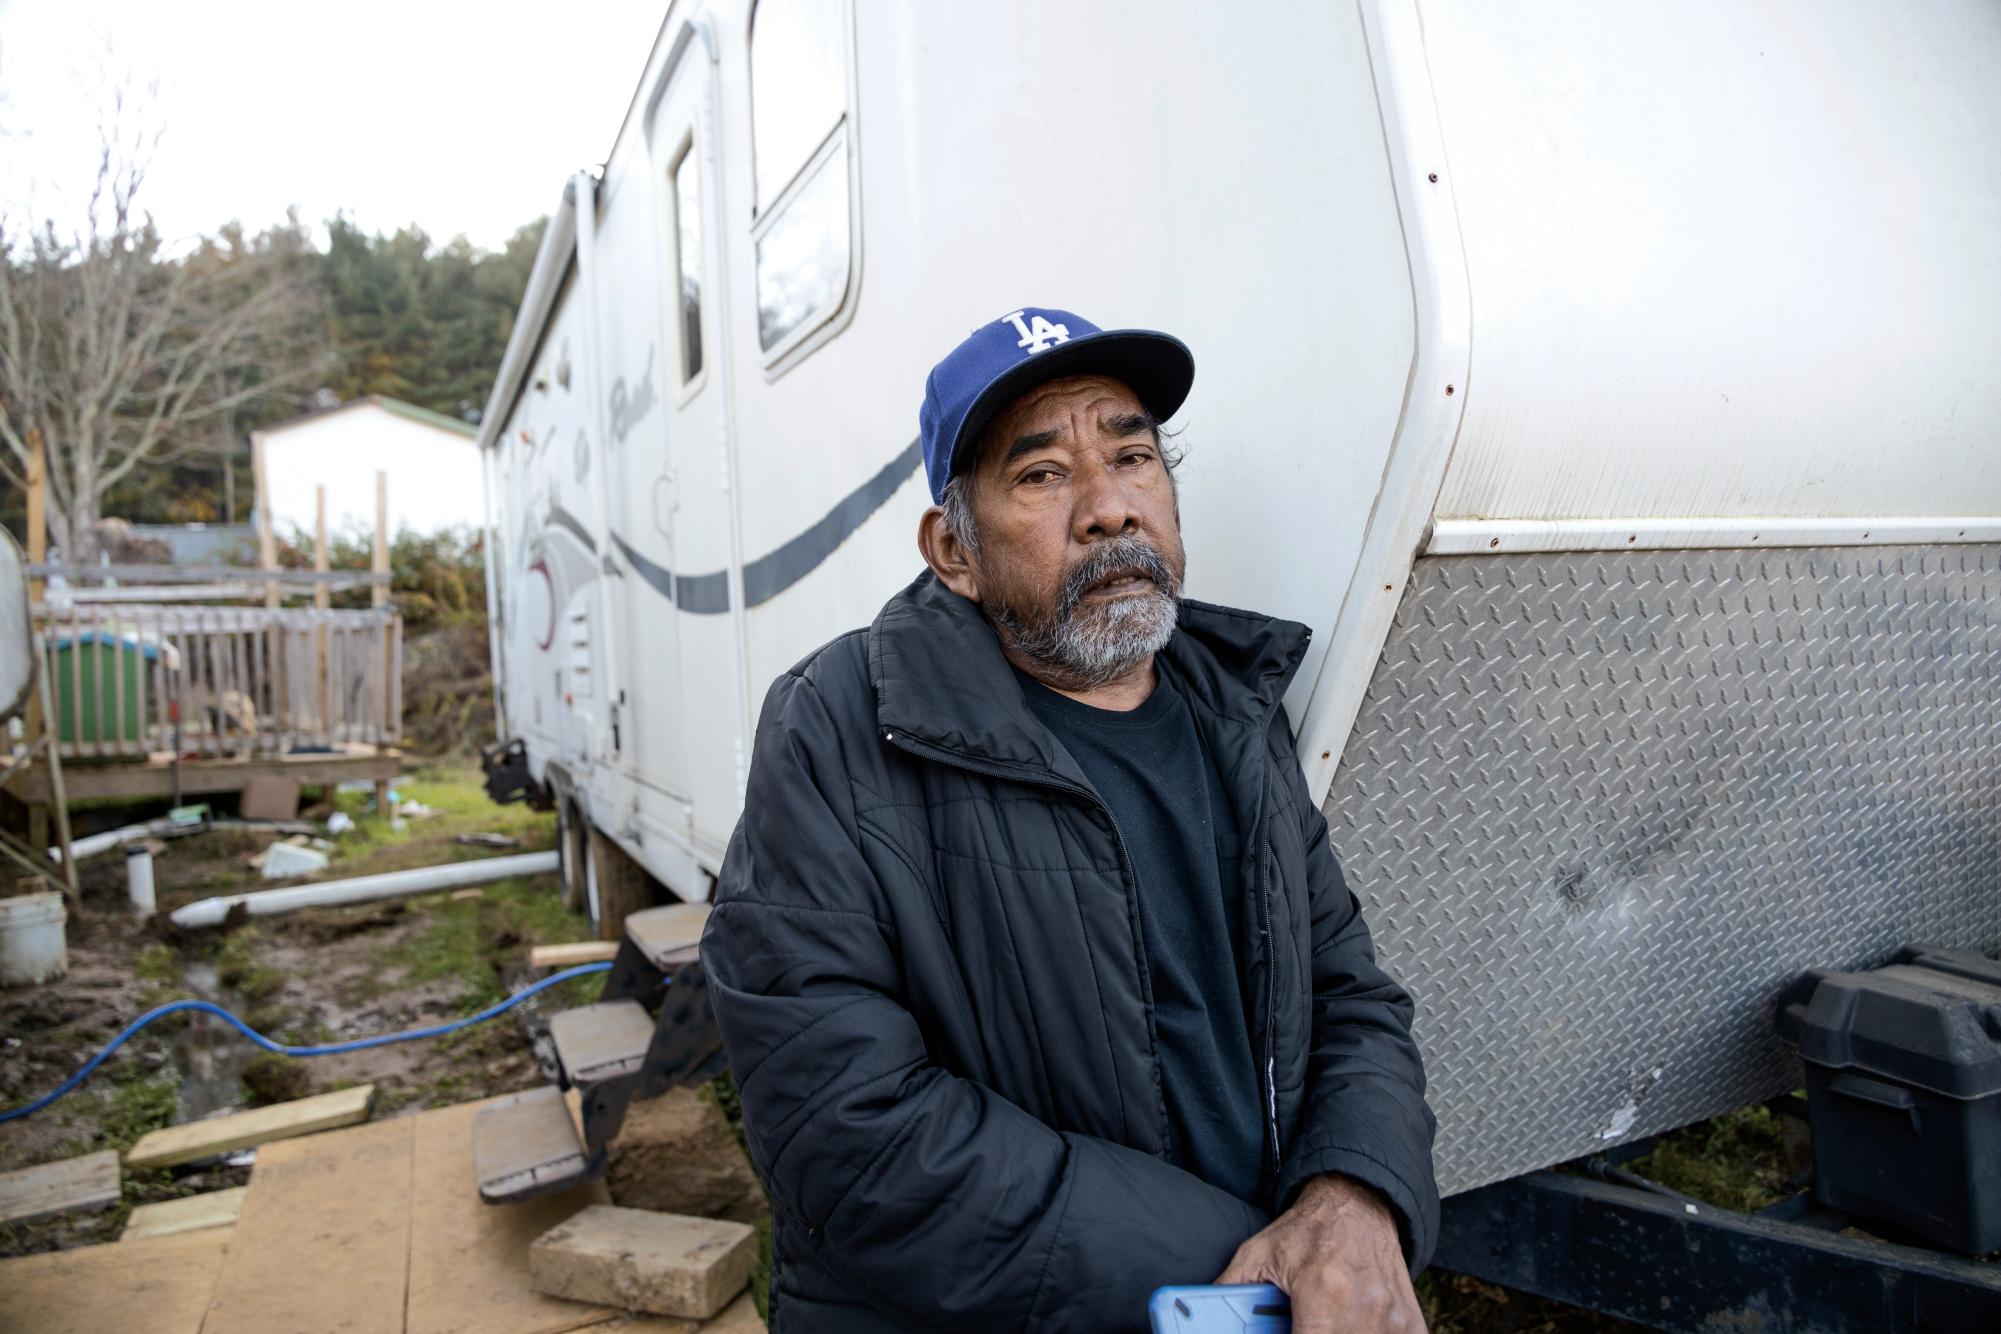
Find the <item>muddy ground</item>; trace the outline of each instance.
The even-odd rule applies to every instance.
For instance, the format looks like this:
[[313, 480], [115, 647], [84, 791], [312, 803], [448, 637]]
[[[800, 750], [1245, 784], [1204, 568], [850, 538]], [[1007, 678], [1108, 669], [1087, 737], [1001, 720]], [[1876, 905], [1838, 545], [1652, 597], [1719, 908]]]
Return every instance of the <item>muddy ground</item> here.
[[[529, 977], [527, 954], [532, 945], [588, 938], [587, 922], [561, 908], [552, 877], [505, 881], [474, 890], [265, 918], [224, 929], [181, 931], [166, 924], [165, 913], [200, 898], [289, 882], [264, 880], [247, 860], [281, 835], [245, 829], [220, 829], [167, 841], [154, 858], [160, 916], [142, 926], [125, 911], [124, 859], [113, 853], [82, 864], [85, 913], [69, 922], [69, 973], [51, 985], [0, 992], [0, 1106], [14, 1106], [55, 1087], [128, 1022], [156, 1004], [189, 997], [214, 1001], [282, 1044], [327, 1043], [438, 1023], [492, 1004]], [[552, 990], [495, 1020], [451, 1036], [332, 1056], [297, 1059], [264, 1053], [210, 1015], [169, 1015], [130, 1040], [77, 1091], [33, 1117], [0, 1125], [0, 1171], [105, 1148], [123, 1149], [152, 1129], [225, 1111], [373, 1082], [379, 1118], [525, 1088], [544, 1081], [533, 1046], [549, 1011], [590, 998], [587, 979]], [[487, 802], [473, 772], [446, 770], [414, 774], [399, 784], [399, 794], [434, 811], [396, 827], [373, 813], [367, 792], [338, 792], [301, 812], [310, 819], [345, 810], [357, 827], [333, 840], [331, 875], [357, 875], [500, 853], [454, 841], [459, 834], [497, 832], [520, 840], [520, 852], [553, 846], [553, 817]], [[248, 1165], [128, 1174], [124, 1202], [107, 1213], [0, 1229], [0, 1256], [116, 1239], [133, 1205], [243, 1182]]]
[[[324, 1043], [438, 1023], [489, 1006], [526, 980], [531, 946], [588, 938], [588, 923], [561, 907], [552, 877], [507, 881], [472, 891], [265, 918], [226, 929], [180, 932], [165, 925], [165, 913], [199, 898], [270, 886], [247, 861], [280, 835], [243, 829], [221, 829], [171, 841], [155, 858], [159, 918], [142, 927], [126, 913], [123, 858], [111, 853], [83, 865], [86, 915], [69, 923], [70, 972], [58, 983], [0, 993], [0, 1108], [17, 1105], [54, 1087], [133, 1018], [155, 1005], [185, 996], [213, 1000], [285, 1044]], [[0, 1125], [0, 1171], [105, 1148], [123, 1150], [152, 1128], [366, 1082], [377, 1086], [379, 1118], [535, 1086], [544, 1080], [534, 1047], [551, 1011], [592, 999], [596, 980], [582, 978], [460, 1035], [302, 1061], [263, 1053], [212, 1018], [173, 1016], [141, 1032], [73, 1094], [36, 1116]], [[458, 835], [493, 831], [517, 838], [523, 851], [554, 846], [554, 817], [489, 803], [470, 769], [439, 769], [408, 776], [398, 791], [435, 812], [395, 828], [373, 812], [367, 792], [341, 792], [307, 805], [301, 816], [320, 821], [339, 808], [357, 823], [335, 842], [329, 874], [356, 875], [498, 853], [456, 842]], [[1679, 1132], [1631, 1168], [1715, 1204], [1752, 1209], [1785, 1195], [1788, 1159], [1780, 1121], [1760, 1107]], [[1434, 1273], [1420, 1279], [1420, 1293], [1434, 1334], [1598, 1334], [1639, 1328], [1466, 1278]], [[0, 1229], [0, 1256], [116, 1240], [132, 1206], [246, 1182], [246, 1162], [127, 1174], [122, 1204], [103, 1213]], [[128, 809], [83, 813], [102, 827], [158, 813]]]

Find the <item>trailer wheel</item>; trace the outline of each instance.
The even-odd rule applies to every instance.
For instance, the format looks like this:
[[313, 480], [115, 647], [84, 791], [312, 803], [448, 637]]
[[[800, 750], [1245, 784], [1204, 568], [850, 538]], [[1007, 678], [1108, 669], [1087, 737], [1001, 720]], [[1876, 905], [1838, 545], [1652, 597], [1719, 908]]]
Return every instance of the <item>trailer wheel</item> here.
[[557, 847], [559, 854], [559, 879], [562, 905], [571, 912], [585, 912], [588, 908], [586, 823], [572, 800], [564, 799], [558, 805]]
[[653, 905], [652, 880], [644, 868], [594, 825], [586, 825], [585, 873], [587, 904], [595, 935], [601, 940], [617, 940], [622, 936], [625, 917]]

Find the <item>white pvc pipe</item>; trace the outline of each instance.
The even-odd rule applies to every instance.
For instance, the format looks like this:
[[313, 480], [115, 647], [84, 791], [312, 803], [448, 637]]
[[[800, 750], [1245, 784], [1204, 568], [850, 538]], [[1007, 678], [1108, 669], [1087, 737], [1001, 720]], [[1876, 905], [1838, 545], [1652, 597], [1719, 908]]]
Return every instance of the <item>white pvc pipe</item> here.
[[[172, 820], [163, 817], [152, 821], [127, 826], [72, 841], [73, 856], [79, 861], [91, 856], [107, 852], [136, 840], [177, 828]], [[52, 846], [47, 851], [50, 858], [58, 863], [63, 859], [60, 849]]]
[[133, 912], [143, 920], [152, 917], [156, 906], [153, 862], [149, 849], [142, 843], [127, 844], [125, 851], [129, 899]]
[[271, 915], [311, 907], [336, 906], [425, 893], [437, 890], [485, 883], [513, 877], [557, 872], [559, 852], [551, 851], [468, 861], [333, 881], [205, 899], [174, 911], [169, 917], [175, 925], [189, 927], [218, 925], [238, 903], [252, 916]]

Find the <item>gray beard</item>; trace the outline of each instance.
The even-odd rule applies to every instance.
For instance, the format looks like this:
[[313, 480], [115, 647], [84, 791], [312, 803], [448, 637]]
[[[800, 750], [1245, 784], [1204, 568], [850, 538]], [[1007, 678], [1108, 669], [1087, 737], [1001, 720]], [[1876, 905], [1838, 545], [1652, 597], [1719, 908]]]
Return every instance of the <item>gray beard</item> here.
[[[1130, 534], [1102, 542], [1068, 578], [1057, 607], [1038, 615], [990, 597], [983, 600], [983, 609], [1005, 644], [1070, 688], [1093, 688], [1115, 681], [1167, 646], [1177, 623], [1180, 582], [1159, 550]], [[1082, 600], [1091, 587], [1114, 575], [1145, 575], [1155, 585], [1151, 591], [1104, 605], [1084, 605]]]

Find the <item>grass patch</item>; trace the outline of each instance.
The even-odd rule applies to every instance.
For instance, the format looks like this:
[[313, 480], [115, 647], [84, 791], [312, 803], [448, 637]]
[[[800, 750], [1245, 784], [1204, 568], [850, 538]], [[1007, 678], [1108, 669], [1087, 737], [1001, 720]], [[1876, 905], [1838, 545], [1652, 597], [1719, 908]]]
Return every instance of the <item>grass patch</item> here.
[[153, 942], [141, 949], [132, 961], [132, 973], [137, 979], [157, 983], [178, 984], [181, 980], [181, 964], [178, 956], [172, 947], [163, 942]]
[[405, 819], [403, 829], [394, 828], [386, 812], [374, 811], [372, 793], [335, 791], [330, 798], [335, 808], [346, 813], [355, 823], [355, 829], [337, 837], [336, 862], [379, 861], [387, 865], [407, 860], [397, 855], [414, 843], [423, 849], [427, 859], [461, 860], [497, 854], [492, 850], [451, 842], [460, 833], [494, 832], [520, 839], [520, 852], [554, 847], [555, 819], [553, 813], [532, 811], [524, 804], [496, 805], [486, 796], [480, 774], [474, 769], [430, 768], [406, 776], [394, 785], [402, 803], [429, 807], [432, 815]]
[[[582, 916], [564, 910], [558, 897], [539, 879], [516, 879], [490, 884], [479, 897], [459, 899], [444, 895], [419, 900], [413, 907], [426, 918], [421, 928], [382, 951], [383, 965], [401, 970], [404, 983], [454, 980], [460, 985], [456, 1003], [467, 1014], [506, 998], [502, 971], [535, 944], [554, 944], [586, 938], [589, 926]], [[597, 997], [602, 981], [593, 976], [576, 979], [546, 993], [550, 1005], [585, 1003]]]
[[113, 1149], [123, 1153], [145, 1135], [174, 1123], [178, 1115], [179, 1073], [169, 1062], [159, 1071], [150, 1073], [135, 1069], [122, 1070], [112, 1091], [98, 1094], [101, 1110], [95, 1118], [95, 1139], [89, 1147], [93, 1150]]
[[248, 1062], [239, 1077], [250, 1106], [262, 1106], [292, 1101], [305, 1097], [311, 1092], [311, 1078], [305, 1066], [300, 1060], [277, 1053], [261, 1052]]
[[1754, 1105], [1662, 1136], [1653, 1151], [1627, 1165], [1629, 1170], [1712, 1205], [1748, 1214], [1787, 1197], [1788, 1164], [1783, 1119], [1764, 1105]]
[[260, 929], [254, 926], [244, 926], [229, 934], [218, 951], [215, 960], [218, 981], [251, 1003], [266, 1000], [282, 988], [284, 980], [282, 973], [264, 963], [261, 954], [265, 941]]

